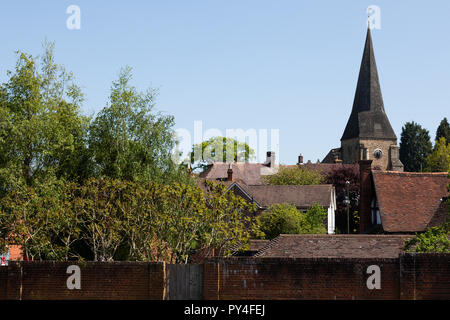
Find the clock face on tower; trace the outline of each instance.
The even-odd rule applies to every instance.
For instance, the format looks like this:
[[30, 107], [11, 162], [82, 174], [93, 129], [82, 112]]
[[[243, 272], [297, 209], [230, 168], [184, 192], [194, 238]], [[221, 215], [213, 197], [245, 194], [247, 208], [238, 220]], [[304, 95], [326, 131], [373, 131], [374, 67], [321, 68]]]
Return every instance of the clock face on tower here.
[[376, 159], [380, 159], [383, 155], [383, 151], [380, 149], [378, 148], [374, 150], [373, 154]]

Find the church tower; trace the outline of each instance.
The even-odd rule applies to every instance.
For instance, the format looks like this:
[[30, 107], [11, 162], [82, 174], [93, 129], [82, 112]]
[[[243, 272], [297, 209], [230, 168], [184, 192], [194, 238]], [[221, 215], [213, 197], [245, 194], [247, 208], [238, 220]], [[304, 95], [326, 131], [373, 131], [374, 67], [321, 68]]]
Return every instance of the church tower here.
[[403, 165], [399, 159], [399, 149], [397, 145], [397, 138], [385, 112], [377, 71], [370, 29], [368, 28], [362, 60], [352, 110], [341, 140], [341, 147], [339, 151], [339, 158], [344, 163], [354, 163], [360, 160], [373, 160], [372, 165], [383, 170], [403, 171]]

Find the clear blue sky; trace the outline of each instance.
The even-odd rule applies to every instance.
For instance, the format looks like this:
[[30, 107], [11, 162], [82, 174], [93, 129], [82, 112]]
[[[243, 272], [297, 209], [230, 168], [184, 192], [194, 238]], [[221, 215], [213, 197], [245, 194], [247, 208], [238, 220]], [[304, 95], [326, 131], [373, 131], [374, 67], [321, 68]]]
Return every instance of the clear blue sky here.
[[[124, 1], [60, 0], [55, 1], [5, 1], [0, 4], [0, 81], [6, 81], [6, 71], [13, 68], [16, 60], [15, 51], [20, 50], [36, 55], [41, 53], [41, 45], [45, 38], [56, 43], [56, 61], [74, 73], [86, 96], [82, 111], [88, 115], [97, 112], [106, 104], [111, 84], [122, 66], [129, 65], [134, 69], [134, 85], [143, 90], [151, 86], [160, 90], [156, 109], [175, 116], [176, 128], [193, 129], [193, 120], [202, 120], [204, 128], [280, 129], [280, 157], [281, 163], [295, 163], [300, 152], [306, 160], [322, 159], [331, 147], [340, 147], [340, 139], [351, 110], [366, 32], [366, 7], [376, 4], [381, 10], [381, 29], [372, 32], [377, 63], [386, 112], [398, 137], [405, 122], [414, 120], [430, 131], [433, 140], [441, 118], [450, 116], [450, 1], [288, 1], [242, 0]], [[66, 8], [73, 3], [81, 8], [81, 30], [68, 30]]]

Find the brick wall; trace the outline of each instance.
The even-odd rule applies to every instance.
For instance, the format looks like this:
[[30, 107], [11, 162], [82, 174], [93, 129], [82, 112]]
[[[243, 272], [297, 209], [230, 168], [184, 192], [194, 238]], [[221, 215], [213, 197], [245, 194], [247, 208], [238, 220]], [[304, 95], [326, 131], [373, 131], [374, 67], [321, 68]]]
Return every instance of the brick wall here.
[[[450, 254], [405, 254], [397, 258], [385, 259], [289, 258], [242, 258], [212, 259], [203, 264], [203, 297], [208, 300], [227, 299], [391, 299], [450, 299]], [[21, 262], [9, 262], [8, 267], [0, 267], [0, 299], [22, 300], [37, 299], [59, 300], [68, 299], [165, 299], [167, 290], [166, 285], [167, 264], [162, 263], [116, 262], [109, 263], [89, 262], [85, 263], [35, 262]], [[68, 266], [74, 264], [79, 265], [81, 274], [81, 289], [68, 290], [66, 282], [69, 276], [66, 272]], [[380, 289], [368, 289], [366, 280], [372, 275], [367, 273], [368, 266], [377, 265], [380, 269]]]
[[400, 264], [401, 290], [400, 299], [441, 299], [450, 300], [450, 254], [409, 254], [400, 256]]
[[[204, 279], [204, 299], [210, 299], [335, 299], [399, 299], [399, 278], [398, 259], [302, 259], [250, 258], [246, 259], [219, 260], [205, 264]], [[367, 278], [371, 275], [366, 273], [369, 265], [378, 265], [381, 270], [381, 290], [369, 290], [366, 285]]]
[[[116, 299], [131, 299], [135, 300], [150, 299], [163, 299], [165, 286], [164, 263], [158, 263], [115, 262], [105, 263], [95, 262], [83, 263], [37, 262], [10, 262], [8, 267], [3, 267], [0, 273], [0, 287], [5, 287], [7, 292], [2, 295], [11, 300], [32, 300], [39, 299], [53, 300], [76, 299], [103, 299], [107, 300]], [[81, 289], [68, 290], [66, 282], [70, 274], [66, 273], [67, 267], [74, 264], [80, 267]]]

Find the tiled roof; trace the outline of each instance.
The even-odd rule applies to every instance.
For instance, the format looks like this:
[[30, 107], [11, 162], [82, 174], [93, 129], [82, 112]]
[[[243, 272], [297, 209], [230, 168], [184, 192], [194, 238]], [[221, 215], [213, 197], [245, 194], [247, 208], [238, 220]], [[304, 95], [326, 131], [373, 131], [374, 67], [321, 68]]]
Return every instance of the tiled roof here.
[[308, 208], [317, 203], [326, 208], [330, 207], [332, 185], [252, 185], [248, 186], [244, 186], [244, 190], [251, 195], [256, 202], [262, 207], [267, 207], [274, 204], [286, 203], [290, 203], [299, 208]]
[[[261, 175], [274, 174], [276, 170], [265, 165], [258, 163], [254, 163], [236, 162], [232, 164], [233, 175], [233, 179], [239, 179], [243, 181], [248, 185], [261, 184]], [[229, 167], [229, 164], [224, 162], [215, 162], [209, 166], [206, 170], [199, 174], [199, 178], [204, 178], [208, 180], [223, 180], [227, 178], [227, 171]]]
[[424, 231], [428, 226], [439, 225], [444, 221], [448, 209], [440, 200], [448, 196], [447, 186], [450, 181], [447, 176], [447, 173], [415, 173], [372, 170], [373, 175], [375, 190], [380, 211], [381, 222], [385, 232], [397, 233], [400, 232], [417, 232]]
[[[299, 165], [281, 165], [271, 168], [266, 165], [259, 163], [252, 163], [236, 162], [232, 164], [233, 176], [233, 180], [240, 180], [249, 185], [258, 185], [263, 183], [261, 176], [273, 174], [278, 172], [279, 168], [295, 168]], [[206, 170], [199, 174], [200, 179], [225, 181], [228, 175], [227, 172], [229, 168], [229, 164], [224, 162], [215, 162], [209, 166], [208, 166]], [[326, 174], [332, 171], [333, 169], [348, 166], [357, 166], [357, 164], [316, 163], [308, 162], [300, 165], [303, 168], [310, 170], [318, 171], [323, 174]]]
[[268, 245], [270, 242], [270, 240], [265, 240], [253, 239], [251, 240], [250, 241], [250, 250], [253, 251], [257, 251]]
[[408, 235], [289, 235], [283, 234], [272, 240], [267, 246], [257, 252], [253, 257], [264, 258], [397, 258], [402, 251], [404, 244], [404, 239], [408, 239], [412, 237]]

